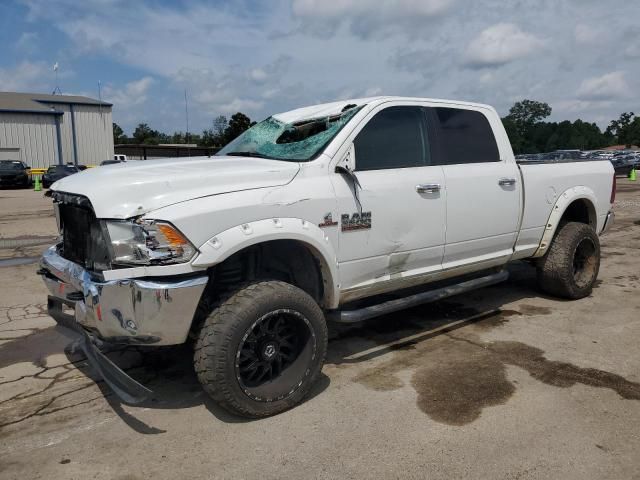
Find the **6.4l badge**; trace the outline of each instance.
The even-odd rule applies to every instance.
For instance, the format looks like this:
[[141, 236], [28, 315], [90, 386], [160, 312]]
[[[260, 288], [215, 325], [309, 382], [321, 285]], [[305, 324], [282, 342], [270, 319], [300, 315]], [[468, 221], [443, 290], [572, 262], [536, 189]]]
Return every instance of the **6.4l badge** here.
[[354, 213], [350, 216], [349, 214], [341, 214], [341, 230], [344, 232], [371, 229], [371, 212], [364, 212], [360, 213]]
[[330, 212], [325, 215], [322, 223], [318, 224], [319, 227], [322, 228], [326, 227], [337, 226], [338, 222], [334, 221], [332, 217], [332, 213]]

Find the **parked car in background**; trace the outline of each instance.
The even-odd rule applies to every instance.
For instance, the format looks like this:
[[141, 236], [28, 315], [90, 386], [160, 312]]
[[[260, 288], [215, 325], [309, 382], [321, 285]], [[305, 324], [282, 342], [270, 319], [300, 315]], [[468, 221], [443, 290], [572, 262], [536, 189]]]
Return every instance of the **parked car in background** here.
[[18, 186], [27, 187], [31, 184], [30, 167], [24, 162], [16, 160], [0, 160], [0, 186]]
[[574, 150], [557, 150], [549, 154], [549, 159], [562, 160], [578, 160], [584, 158], [581, 151], [573, 149]]
[[616, 175], [628, 175], [634, 167], [636, 169], [640, 166], [640, 162], [636, 156], [632, 154], [626, 155], [620, 155], [616, 156], [610, 160], [614, 168]]
[[126, 162], [124, 160], [116, 159], [109, 159], [101, 162], [100, 165], [101, 166], [116, 164], [122, 163]]
[[63, 178], [77, 173], [83, 169], [78, 166], [68, 164], [66, 165], [53, 165], [48, 168], [46, 172], [42, 177], [42, 184], [43, 188], [48, 188], [55, 182]]

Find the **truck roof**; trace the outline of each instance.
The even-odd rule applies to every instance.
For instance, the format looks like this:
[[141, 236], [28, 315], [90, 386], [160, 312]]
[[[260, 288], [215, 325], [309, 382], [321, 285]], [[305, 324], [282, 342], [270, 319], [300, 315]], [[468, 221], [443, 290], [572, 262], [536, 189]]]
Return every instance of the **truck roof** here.
[[462, 106], [493, 110], [493, 107], [483, 104], [463, 101], [416, 97], [390, 96], [376, 96], [350, 99], [308, 106], [273, 115], [274, 118], [285, 123], [292, 123], [304, 119], [315, 118], [339, 114], [348, 105], [354, 105], [358, 106], [366, 104], [372, 106], [391, 101], [414, 101], [436, 103], [440, 103], [451, 106]]

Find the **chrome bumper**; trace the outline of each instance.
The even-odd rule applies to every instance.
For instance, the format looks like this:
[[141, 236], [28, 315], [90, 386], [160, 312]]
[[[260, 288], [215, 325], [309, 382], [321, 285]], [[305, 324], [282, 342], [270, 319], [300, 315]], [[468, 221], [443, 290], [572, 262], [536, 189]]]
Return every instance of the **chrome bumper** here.
[[600, 234], [601, 235], [605, 234], [610, 228], [614, 222], [615, 220], [615, 214], [613, 211], [609, 211], [606, 217], [604, 225]]
[[41, 260], [41, 273], [51, 295], [49, 303], [49, 312], [54, 319], [63, 304], [73, 308], [76, 323], [92, 334], [109, 343], [120, 344], [171, 345], [185, 343], [197, 306], [208, 279], [207, 275], [185, 279], [165, 280], [131, 279], [104, 281], [92, 280], [91, 275], [80, 266], [61, 257], [54, 246], [45, 251]]

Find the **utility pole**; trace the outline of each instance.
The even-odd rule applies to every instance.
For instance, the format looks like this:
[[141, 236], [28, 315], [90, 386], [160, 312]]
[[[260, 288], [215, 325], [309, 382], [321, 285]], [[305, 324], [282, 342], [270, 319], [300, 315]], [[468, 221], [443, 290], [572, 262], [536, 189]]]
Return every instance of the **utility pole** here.
[[186, 126], [185, 139], [185, 143], [190, 143], [189, 140], [189, 117], [188, 106], [187, 91], [185, 87], [184, 92], [185, 108]]

